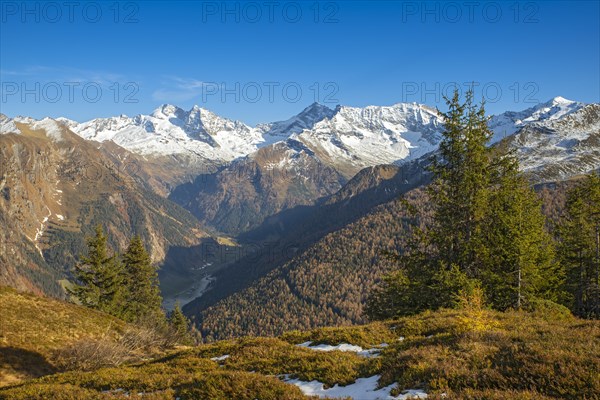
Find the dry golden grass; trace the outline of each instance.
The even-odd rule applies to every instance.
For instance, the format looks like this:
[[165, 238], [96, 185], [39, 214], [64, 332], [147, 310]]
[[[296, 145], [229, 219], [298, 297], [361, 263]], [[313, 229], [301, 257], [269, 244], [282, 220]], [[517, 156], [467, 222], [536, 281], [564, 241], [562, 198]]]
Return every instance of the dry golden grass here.
[[[40, 399], [125, 398], [128, 393], [143, 393], [146, 399], [304, 399], [298, 388], [281, 381], [280, 376], [285, 375], [305, 381], [317, 380], [328, 385], [353, 383], [358, 377], [380, 375], [379, 386], [396, 385], [395, 395], [408, 388], [421, 388], [433, 399], [600, 399], [600, 321], [581, 320], [564, 313], [562, 309], [546, 304], [531, 312], [497, 312], [488, 310], [475, 299], [465, 299], [462, 309], [429, 312], [396, 320], [357, 326], [316, 329], [308, 332], [294, 331], [277, 338], [246, 338], [216, 342], [177, 352], [149, 361], [99, 369], [91, 372], [75, 371], [54, 374], [0, 390], [0, 399]], [[25, 325], [71, 324], [61, 319], [86, 319], [90, 331], [103, 332], [98, 322], [107, 317], [76, 306], [38, 298], [3, 289], [1, 298], [16, 305], [12, 311], [11, 330]], [[368, 348], [386, 342], [379, 357], [367, 358], [348, 352], [319, 352], [296, 346], [303, 341], [333, 344], [348, 343]], [[30, 333], [38, 349], [47, 349], [57, 344], [61, 329], [39, 326], [47, 335], [34, 334], [31, 329], [21, 336], [13, 332], [8, 336], [22, 344]], [[27, 367], [32, 368], [43, 366], [33, 353]], [[15, 353], [11, 362], [15, 362], [22, 353]], [[210, 360], [224, 355], [230, 356], [221, 360]], [[37, 374], [54, 372], [48, 369]], [[6, 311], [5, 302], [0, 311]], [[48, 318], [39, 316], [48, 313]]]
[[105, 314], [69, 303], [19, 292], [8, 287], [0, 287], [0, 386], [15, 383], [23, 379], [44, 375], [55, 371], [55, 366], [48, 360], [53, 351], [57, 350], [83, 339], [117, 340], [126, 328], [126, 324], [120, 320]]

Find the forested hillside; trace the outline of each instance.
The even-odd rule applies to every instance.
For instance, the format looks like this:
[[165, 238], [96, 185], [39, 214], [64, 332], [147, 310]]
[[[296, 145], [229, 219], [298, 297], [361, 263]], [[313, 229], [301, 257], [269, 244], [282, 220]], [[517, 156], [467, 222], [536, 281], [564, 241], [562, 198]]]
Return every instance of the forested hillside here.
[[[360, 323], [365, 321], [364, 306], [373, 289], [388, 272], [400, 268], [398, 257], [403, 255], [414, 235], [414, 229], [431, 224], [432, 211], [430, 195], [435, 188], [416, 189], [401, 198], [378, 207], [366, 216], [326, 236], [313, 245], [257, 280], [248, 287], [203, 308], [201, 302], [189, 306], [186, 311], [195, 317], [207, 339], [223, 338], [247, 334], [255, 335], [278, 334], [288, 329], [305, 329], [318, 326]], [[472, 110], [472, 118], [479, 118], [480, 133], [473, 131], [473, 141], [480, 141], [476, 150], [482, 154], [463, 158], [457, 154], [455, 163], [468, 171], [455, 176], [467, 176], [472, 171], [485, 170], [484, 162], [498, 169], [498, 177], [481, 178], [482, 194], [496, 213], [487, 218], [503, 218], [505, 224], [511, 218], [532, 217], [538, 219], [517, 223], [538, 230], [531, 235], [543, 235], [538, 238], [527, 239], [542, 251], [545, 241], [550, 240], [544, 231], [549, 231], [556, 237], [555, 225], [562, 219], [566, 199], [565, 190], [573, 184], [566, 182], [538, 186], [539, 196], [529, 192], [526, 182], [516, 171], [517, 164], [501, 155], [504, 148], [486, 149], [485, 144], [490, 138], [481, 109], [476, 115]], [[507, 252], [502, 257], [510, 257], [510, 242], [503, 251], [499, 242], [477, 250], [484, 258], [492, 252]], [[509, 237], [507, 232], [495, 232], [491, 228], [487, 234], [484, 228], [481, 240], [503, 240]], [[539, 210], [540, 204], [547, 218], [545, 223], [541, 214], [537, 218], [533, 211], [523, 212], [509, 207], [526, 205], [532, 210]], [[503, 296], [507, 296], [500, 308], [507, 308], [513, 301], [512, 287], [507, 287]], [[448, 206], [447, 213], [455, 213], [461, 206], [461, 194], [454, 194], [456, 203]], [[524, 196], [516, 203], [506, 205], [503, 196], [514, 200], [514, 196]], [[446, 153], [457, 152], [459, 147], [451, 148], [454, 139], [450, 136]], [[467, 159], [477, 160], [479, 156], [481, 165], [462, 165]], [[549, 279], [539, 277], [539, 283], [530, 285], [533, 289]], [[548, 268], [557, 268], [557, 264], [548, 259]], [[494, 290], [502, 286], [497, 282], [487, 289]], [[471, 177], [459, 179], [480, 179], [474, 172]], [[531, 260], [532, 269], [541, 260]], [[415, 286], [426, 289], [424, 281]], [[469, 199], [480, 194], [465, 194]], [[477, 262], [497, 263], [491, 259]], [[347, 198], [352, 198], [351, 190], [347, 190]], [[512, 281], [514, 272], [506, 272]], [[486, 208], [473, 201], [474, 207]], [[528, 253], [534, 254], [530, 243]], [[520, 240], [518, 234], [510, 240]], [[406, 300], [416, 310], [414, 302]], [[450, 164], [439, 164], [445, 169]], [[463, 132], [458, 125], [456, 132]], [[448, 232], [455, 228], [448, 226]]]
[[[248, 334], [258, 335], [277, 334], [290, 329], [305, 329], [319, 326], [348, 324], [364, 322], [363, 307], [369, 292], [376, 281], [395, 266], [396, 260], [385, 252], [396, 254], [402, 250], [409, 236], [407, 221], [412, 218], [407, 212], [406, 203], [399, 199], [376, 208], [372, 213], [349, 225], [326, 236], [301, 254], [255, 282], [252, 286], [225, 299], [199, 314], [203, 333], [208, 338], [222, 338]], [[415, 190], [406, 196], [408, 203], [427, 213], [426, 198], [422, 190]]]

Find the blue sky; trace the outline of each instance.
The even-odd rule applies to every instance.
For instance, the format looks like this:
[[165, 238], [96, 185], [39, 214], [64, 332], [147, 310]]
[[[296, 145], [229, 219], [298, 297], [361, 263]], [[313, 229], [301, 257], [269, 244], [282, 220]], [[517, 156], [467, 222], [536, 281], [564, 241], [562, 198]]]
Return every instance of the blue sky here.
[[0, 111], [10, 116], [18, 115], [66, 117], [81, 121], [101, 116], [147, 114], [163, 103], [176, 104], [187, 109], [196, 103], [226, 117], [252, 124], [288, 118], [316, 100], [332, 107], [339, 103], [352, 106], [387, 105], [404, 101], [415, 101], [443, 108], [441, 95], [458, 85], [463, 92], [473, 82], [476, 95], [488, 97], [488, 113], [520, 110], [558, 95], [583, 102], [600, 102], [600, 10], [598, 1], [499, 1], [457, 2], [385, 1], [278, 1], [247, 2], [193, 1], [87, 2], [40, 2], [0, 1]]

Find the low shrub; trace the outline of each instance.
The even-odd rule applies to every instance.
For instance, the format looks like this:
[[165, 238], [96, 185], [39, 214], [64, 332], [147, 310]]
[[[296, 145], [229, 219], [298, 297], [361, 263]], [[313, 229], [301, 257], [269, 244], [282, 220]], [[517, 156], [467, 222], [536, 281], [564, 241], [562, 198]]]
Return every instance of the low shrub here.
[[524, 309], [544, 319], [549, 320], [566, 320], [573, 319], [573, 316], [570, 310], [566, 307], [549, 300], [541, 299], [533, 299], [528, 302]]

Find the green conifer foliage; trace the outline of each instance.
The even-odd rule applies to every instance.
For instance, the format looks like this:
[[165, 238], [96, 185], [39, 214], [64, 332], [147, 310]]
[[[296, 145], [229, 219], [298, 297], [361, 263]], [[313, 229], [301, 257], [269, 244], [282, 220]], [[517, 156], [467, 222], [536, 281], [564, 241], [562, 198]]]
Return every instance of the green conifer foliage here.
[[164, 314], [161, 309], [162, 300], [159, 288], [158, 276], [156, 268], [152, 265], [150, 257], [146, 250], [140, 237], [135, 235], [131, 240], [129, 245], [123, 256], [123, 263], [125, 275], [124, 282], [127, 289], [126, 299], [124, 313], [124, 318], [129, 321], [136, 322], [160, 323], [164, 322]]
[[433, 180], [427, 191], [434, 211], [433, 221], [423, 229], [416, 228], [410, 245], [399, 261], [400, 269], [387, 277], [371, 297], [367, 305], [367, 316], [377, 319], [417, 313], [423, 310], [454, 306], [459, 293], [482, 289], [488, 304], [498, 309], [522, 306], [537, 299], [560, 300], [561, 275], [559, 266], [555, 262], [553, 243], [546, 229], [540, 201], [519, 170], [516, 157], [489, 145], [492, 134], [488, 127], [484, 104], [476, 105], [473, 101], [473, 93], [469, 91], [463, 104], [457, 91], [451, 99], [447, 99], [448, 111], [444, 114], [445, 128], [438, 152], [433, 158], [431, 166]]
[[567, 291], [571, 294], [570, 305], [575, 314], [582, 317], [600, 317], [600, 179], [598, 175], [592, 174], [584, 179], [578, 186], [569, 191], [566, 208], [566, 214], [559, 225], [560, 245], [560, 257], [567, 276], [565, 284]]
[[123, 278], [123, 267], [116, 255], [108, 256], [107, 239], [102, 228], [99, 224], [96, 228], [95, 235], [87, 240], [88, 248], [88, 256], [81, 256], [81, 261], [76, 265], [74, 274], [79, 283], [69, 290], [83, 305], [115, 315], [119, 315], [119, 310], [122, 306], [122, 302], [124, 297]]

